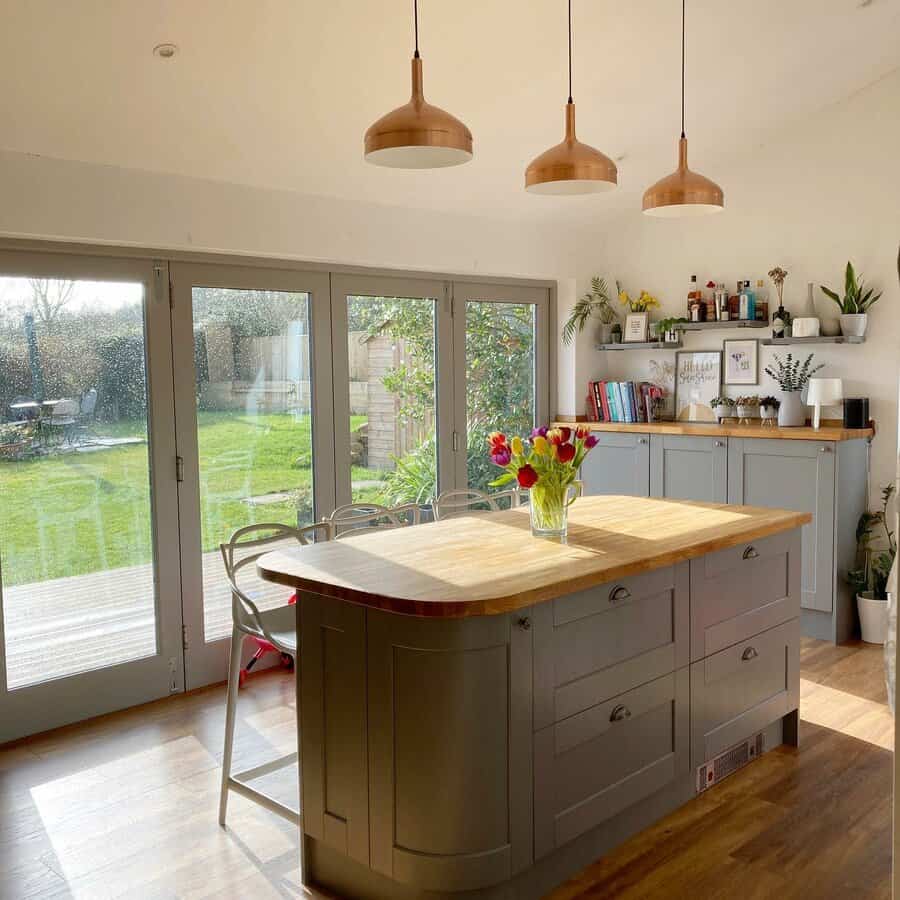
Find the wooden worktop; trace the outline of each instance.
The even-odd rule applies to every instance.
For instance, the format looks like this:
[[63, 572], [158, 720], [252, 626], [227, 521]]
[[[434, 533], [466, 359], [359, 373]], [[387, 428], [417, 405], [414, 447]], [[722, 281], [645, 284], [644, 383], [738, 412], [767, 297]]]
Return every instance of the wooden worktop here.
[[[644, 423], [587, 422], [581, 421], [576, 423], [597, 432], [622, 432], [694, 436], [699, 436], [784, 439], [815, 441], [841, 441], [872, 438], [875, 434], [874, 424], [867, 428], [857, 429], [844, 428], [839, 420], [824, 422], [818, 430], [808, 426], [783, 428], [774, 426], [704, 423], [662, 422], [652, 424]], [[574, 422], [561, 419], [553, 424], [572, 426]]]
[[621, 496], [595, 496], [578, 499], [569, 510], [569, 534], [567, 544], [531, 537], [528, 508], [456, 518], [412, 527], [381, 531], [264, 555], [258, 562], [258, 571], [264, 579], [371, 607], [414, 616], [452, 618], [506, 613], [540, 602], [643, 571], [661, 567], [799, 527], [811, 521], [810, 514], [772, 509]]

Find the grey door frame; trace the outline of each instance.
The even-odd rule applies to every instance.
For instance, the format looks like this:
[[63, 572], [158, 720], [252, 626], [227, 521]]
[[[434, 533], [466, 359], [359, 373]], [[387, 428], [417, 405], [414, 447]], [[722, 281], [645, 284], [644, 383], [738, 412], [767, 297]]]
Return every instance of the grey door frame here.
[[181, 644], [181, 587], [179, 565], [177, 488], [176, 484], [171, 326], [166, 261], [99, 254], [78, 256], [39, 251], [0, 251], [0, 274], [5, 276], [63, 278], [79, 280], [137, 282], [144, 284], [144, 350], [148, 397], [148, 424], [152, 544], [154, 553], [157, 650], [155, 655], [8, 691], [6, 681], [5, 638], [3, 632], [2, 581], [0, 577], [0, 742], [152, 700], [184, 689], [184, 666]]
[[453, 406], [452, 339], [449, 293], [451, 285], [445, 281], [413, 275], [402, 277], [371, 274], [334, 274], [331, 278], [331, 351], [333, 366], [334, 410], [335, 484], [336, 505], [351, 503], [351, 479], [348, 328], [347, 297], [358, 296], [434, 299], [435, 306], [435, 421], [439, 491], [453, 486], [452, 447], [452, 428], [446, 427], [451, 420]]
[[466, 327], [466, 302], [471, 301], [532, 304], [535, 308], [535, 399], [534, 419], [536, 424], [549, 424], [551, 415], [551, 392], [555, 387], [555, 379], [551, 378], [551, 359], [555, 359], [552, 346], [554, 334], [553, 293], [549, 288], [537, 285], [454, 279], [450, 284], [453, 331], [454, 413], [454, 448], [455, 487], [463, 488], [467, 486]]

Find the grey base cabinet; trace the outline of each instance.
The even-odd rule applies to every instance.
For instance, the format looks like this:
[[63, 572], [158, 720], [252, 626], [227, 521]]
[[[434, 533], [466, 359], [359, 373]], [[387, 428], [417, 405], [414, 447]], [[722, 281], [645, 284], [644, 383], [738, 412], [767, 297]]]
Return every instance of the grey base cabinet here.
[[726, 439], [676, 435], [652, 434], [651, 439], [650, 482], [650, 495], [669, 499], [727, 503], [727, 468], [728, 456]]
[[598, 442], [585, 459], [581, 472], [585, 495], [611, 495], [650, 496], [650, 436], [646, 434], [604, 432], [595, 434]]

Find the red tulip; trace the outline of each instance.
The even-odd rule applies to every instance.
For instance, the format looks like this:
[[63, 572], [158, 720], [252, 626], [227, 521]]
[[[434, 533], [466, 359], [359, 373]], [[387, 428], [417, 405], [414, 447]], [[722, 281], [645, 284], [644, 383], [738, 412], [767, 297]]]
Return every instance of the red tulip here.
[[587, 438], [590, 434], [590, 429], [586, 426], [579, 425], [576, 429], [575, 433], [577, 438], [582, 439]]
[[559, 429], [561, 433], [562, 442], [566, 442], [570, 439], [572, 432], [570, 428], [563, 426], [562, 425]]
[[570, 443], [563, 443], [558, 446], [557, 452], [559, 461], [563, 463], [568, 463], [575, 457], [576, 449], [574, 445]]
[[496, 431], [489, 434], [488, 439], [490, 445], [493, 452], [498, 448], [503, 447], [506, 443], [506, 435]]
[[530, 465], [526, 464], [518, 469], [517, 478], [520, 487], [527, 489], [532, 487], [538, 480], [538, 475], [534, 468]]

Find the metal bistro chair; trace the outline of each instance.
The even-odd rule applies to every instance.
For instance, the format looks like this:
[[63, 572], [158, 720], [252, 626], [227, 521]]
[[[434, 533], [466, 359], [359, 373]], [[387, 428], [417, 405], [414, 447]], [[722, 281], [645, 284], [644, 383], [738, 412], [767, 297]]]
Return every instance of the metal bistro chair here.
[[491, 494], [473, 489], [454, 489], [442, 492], [434, 502], [433, 507], [435, 520], [443, 520], [466, 515], [491, 512], [517, 507], [522, 504], [522, 495], [520, 489], [514, 489], [496, 492]]
[[75, 427], [80, 410], [80, 401], [73, 399], [62, 399], [52, 405], [47, 421], [51, 437], [55, 433], [60, 434], [60, 442], [73, 443]]
[[337, 508], [324, 522], [330, 526], [333, 538], [337, 539], [364, 534], [369, 532], [404, 527], [419, 524], [421, 520], [421, 510], [417, 504], [412, 503], [389, 507], [372, 503], [350, 503]]
[[238, 573], [247, 566], [255, 564], [260, 556], [276, 548], [271, 545], [296, 541], [299, 546], [330, 538], [330, 528], [323, 523], [297, 528], [275, 523], [246, 526], [235, 532], [229, 542], [220, 545], [226, 573], [232, 592], [233, 630], [227, 687], [226, 716], [219, 815], [219, 824], [225, 826], [228, 793], [231, 789], [299, 826], [302, 814], [249, 785], [249, 781], [292, 764], [299, 759], [297, 751], [238, 773], [231, 773], [233, 743], [241, 663], [241, 650], [244, 638], [250, 636], [262, 639], [272, 644], [278, 651], [291, 657], [296, 665], [297, 650], [296, 611], [294, 604], [261, 611], [246, 590], [238, 586]]

